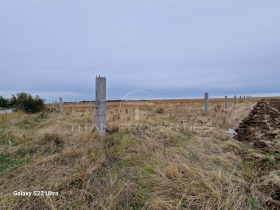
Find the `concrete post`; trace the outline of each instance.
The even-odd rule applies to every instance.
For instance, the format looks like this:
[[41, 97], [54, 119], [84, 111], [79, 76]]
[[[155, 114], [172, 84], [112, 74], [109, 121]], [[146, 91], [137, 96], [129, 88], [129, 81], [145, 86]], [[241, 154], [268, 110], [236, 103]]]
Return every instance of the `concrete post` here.
[[205, 105], [205, 112], [207, 115], [208, 111], [208, 93], [205, 93], [205, 99], [204, 97]]
[[242, 102], [242, 96], [240, 94], [240, 100], [238, 101]]
[[237, 104], [237, 99], [235, 94], [234, 99], [234, 103]]
[[95, 127], [98, 131], [100, 135], [105, 135], [106, 129], [106, 78], [104, 77], [102, 77], [98, 76], [100, 77], [96, 77], [96, 89], [95, 104], [94, 102], [95, 108]]
[[134, 110], [135, 114], [135, 120], [138, 121], [140, 117], [140, 115], [139, 108], [137, 108]]
[[63, 109], [62, 98], [59, 98], [60, 108], [60, 112], [63, 112]]
[[55, 110], [57, 110], [57, 102], [56, 100], [54, 106]]
[[228, 107], [228, 103], [227, 96], [225, 96], [225, 109], [229, 108]]

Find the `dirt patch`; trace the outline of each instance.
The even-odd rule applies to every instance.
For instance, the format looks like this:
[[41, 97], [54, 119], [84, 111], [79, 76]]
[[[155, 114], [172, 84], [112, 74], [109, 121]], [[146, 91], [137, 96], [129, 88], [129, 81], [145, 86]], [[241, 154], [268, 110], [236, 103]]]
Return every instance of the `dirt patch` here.
[[260, 177], [259, 180], [258, 190], [265, 195], [266, 199], [265, 204], [266, 202], [267, 207], [273, 209], [279, 209], [280, 207], [280, 146], [280, 99], [264, 99], [259, 101], [249, 115], [240, 124], [238, 129], [236, 130], [238, 134], [236, 137], [239, 141], [246, 142], [252, 145], [258, 154], [253, 157], [254, 158], [250, 157], [246, 154], [241, 154], [246, 160], [250, 159], [255, 161], [259, 169], [261, 169], [258, 175]]
[[248, 117], [243, 120], [237, 129], [238, 135], [237, 137], [239, 141], [248, 141], [253, 143], [256, 148], [261, 148], [266, 152], [273, 152], [280, 153], [280, 99], [264, 99], [257, 103], [257, 104], [251, 112]]

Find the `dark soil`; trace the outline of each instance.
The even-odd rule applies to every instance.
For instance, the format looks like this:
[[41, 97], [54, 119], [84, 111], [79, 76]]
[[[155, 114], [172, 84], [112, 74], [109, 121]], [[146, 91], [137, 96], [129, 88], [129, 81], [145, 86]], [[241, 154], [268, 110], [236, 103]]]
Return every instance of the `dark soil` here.
[[[261, 154], [263, 158], [258, 159], [258, 157], [254, 160], [260, 170], [258, 177], [266, 177], [272, 173], [277, 174], [278, 178], [274, 181], [265, 185], [261, 185], [258, 190], [263, 193], [267, 198], [265, 202], [266, 206], [271, 209], [280, 209], [280, 185], [279, 181], [280, 169], [280, 99], [264, 99], [259, 101], [248, 116], [241, 123], [236, 131], [238, 134], [236, 137], [238, 140], [249, 144], [253, 146], [257, 153]], [[245, 155], [247, 154], [240, 154], [247, 160], [251, 158]]]

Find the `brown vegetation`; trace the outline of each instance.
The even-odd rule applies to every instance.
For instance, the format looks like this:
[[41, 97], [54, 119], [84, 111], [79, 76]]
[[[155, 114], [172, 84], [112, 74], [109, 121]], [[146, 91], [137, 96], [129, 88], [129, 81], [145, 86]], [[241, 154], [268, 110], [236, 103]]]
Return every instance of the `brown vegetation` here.
[[[52, 112], [30, 115], [19, 113], [14, 113], [0, 116], [0, 151], [1, 155], [0, 180], [0, 209], [23, 209], [40, 209], [47, 208], [60, 209], [64, 208], [91, 209], [244, 209], [266, 208], [266, 199], [259, 190], [260, 182], [255, 173], [257, 169], [253, 161], [245, 159], [240, 154], [245, 151], [249, 154], [254, 154], [255, 150], [246, 143], [235, 140], [232, 135], [226, 132], [230, 128], [237, 128], [240, 122], [256, 104], [256, 100], [250, 100], [234, 105], [232, 100], [229, 100], [229, 108], [225, 111], [223, 99], [210, 99], [210, 113], [205, 116], [203, 100], [173, 100], [141, 102], [138, 106], [136, 102], [113, 102], [107, 103], [107, 121], [108, 131], [105, 137], [100, 137], [95, 133], [93, 128], [94, 112], [93, 103], [77, 103], [76, 108], [71, 104], [64, 104], [64, 113]], [[59, 192], [59, 196], [37, 197], [16, 197], [11, 193], [15, 190], [20, 191], [49, 190], [55, 192]]]

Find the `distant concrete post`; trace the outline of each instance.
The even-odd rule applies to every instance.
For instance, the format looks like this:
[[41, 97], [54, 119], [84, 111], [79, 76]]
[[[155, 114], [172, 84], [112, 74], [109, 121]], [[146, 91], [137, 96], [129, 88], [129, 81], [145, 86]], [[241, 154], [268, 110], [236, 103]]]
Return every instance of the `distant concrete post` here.
[[137, 108], [134, 110], [135, 114], [135, 120], [137, 120], [138, 121], [140, 117], [139, 118], [140, 115], [139, 108]]
[[234, 103], [237, 104], [236, 94], [234, 97]]
[[240, 100], [238, 101], [242, 102], [242, 96], [240, 94]]
[[60, 108], [60, 112], [63, 112], [63, 109], [62, 98], [59, 98]]
[[55, 101], [54, 108], [55, 106], [55, 110], [57, 110], [57, 101]]
[[208, 111], [208, 93], [205, 93], [205, 99], [204, 97], [205, 105], [205, 112], [207, 115]]
[[102, 77], [98, 76], [100, 77], [96, 77], [96, 89], [95, 104], [94, 102], [95, 108], [95, 127], [98, 131], [100, 135], [105, 135], [106, 129], [106, 78], [104, 77]]
[[228, 103], [227, 96], [225, 96], [225, 109], [229, 108], [228, 107]]

